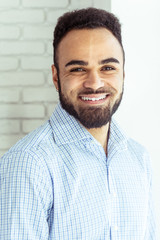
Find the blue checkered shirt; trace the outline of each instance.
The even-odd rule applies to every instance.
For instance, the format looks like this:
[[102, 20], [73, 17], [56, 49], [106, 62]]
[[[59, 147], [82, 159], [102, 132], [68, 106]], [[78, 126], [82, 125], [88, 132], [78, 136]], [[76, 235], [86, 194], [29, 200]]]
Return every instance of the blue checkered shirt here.
[[151, 169], [148, 155], [143, 147], [127, 137], [113, 120], [111, 121], [110, 135], [108, 145], [108, 153], [107, 157], [102, 147], [82, 125], [74, 118], [61, 108], [59, 103], [49, 121], [22, 139], [3, 156], [0, 161], [0, 240], [7, 240], [104, 240], [155, 240], [155, 226], [153, 214], [151, 187]]

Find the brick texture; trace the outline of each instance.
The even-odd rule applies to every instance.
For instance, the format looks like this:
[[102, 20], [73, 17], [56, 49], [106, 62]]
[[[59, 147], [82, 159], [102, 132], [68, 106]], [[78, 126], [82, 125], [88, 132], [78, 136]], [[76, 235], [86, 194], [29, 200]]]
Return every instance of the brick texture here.
[[45, 109], [43, 105], [39, 104], [11, 104], [3, 105], [5, 104], [0, 104], [0, 119], [8, 119], [31, 118], [44, 118], [45, 116]]
[[58, 96], [56, 91], [54, 87], [49, 87], [45, 88], [34, 88], [36, 89], [32, 88], [24, 89], [23, 92], [23, 99], [24, 103], [41, 102], [50, 102], [57, 101]]
[[13, 24], [14, 23], [31, 23], [29, 24], [36, 23], [40, 23], [44, 22], [44, 12], [41, 10], [24, 10], [21, 9], [17, 10], [8, 10], [1, 12], [0, 17], [0, 22], [3, 23]]
[[[45, 84], [45, 75], [43, 72], [33, 71], [16, 71], [12, 72], [12, 71], [10, 72], [4, 72], [0, 74], [0, 87], [5, 86], [3, 87], [20, 86], [29, 86], [27, 87], [34, 86], [41, 86]], [[50, 74], [50, 83], [51, 81], [51, 76]]]
[[53, 63], [52, 57], [48, 56], [38, 56], [40, 57], [34, 56], [27, 56], [25, 57], [21, 57], [21, 65], [22, 69], [31, 70], [50, 70]]
[[69, 10], [93, 6], [109, 10], [110, 0], [61, 0], [57, 1], [51, 0], [0, 0], [0, 7], [1, 10], [0, 15], [0, 98], [0, 157], [19, 139], [29, 132], [45, 122], [49, 118], [53, 111], [58, 100], [58, 95], [54, 88], [52, 81], [51, 66], [53, 63], [53, 52], [52, 45], [53, 31], [58, 17]]
[[9, 134], [13, 133], [11, 134], [16, 134], [20, 133], [20, 122], [16, 120], [12, 120], [6, 119], [4, 120], [0, 120], [0, 134]]
[[0, 93], [1, 91], [0, 98], [0, 103], [3, 102], [10, 103], [8, 102], [15, 103], [17, 102], [18, 104], [19, 98], [19, 94], [20, 94], [18, 90], [19, 89], [11, 89], [1, 88]]
[[35, 42], [29, 41], [31, 42], [21, 41], [11, 42], [1, 41], [0, 44], [0, 49], [1, 55], [10, 55], [27, 54], [25, 55], [35, 54], [39, 55], [40, 53], [41, 55], [43, 54], [45, 50], [45, 46], [44, 43], [39, 42]]
[[3, 71], [1, 72], [5, 71], [16, 70], [18, 67], [18, 62], [19, 64], [18, 58], [10, 57], [0, 57], [0, 71]]
[[1, 9], [3, 7], [11, 8], [9, 7], [18, 7], [20, 3], [20, 0], [11, 0], [13, 1], [9, 0], [2, 0], [0, 1], [0, 5]]
[[49, 0], [37, 0], [39, 1], [35, 0], [22, 0], [23, 6], [28, 7], [34, 7], [39, 8], [39, 7], [41, 8], [46, 7], [51, 8], [49, 7], [56, 8], [65, 8], [69, 5], [69, 1], [67, 0], [61, 0], [57, 1]]
[[6, 40], [14, 39], [18, 39], [20, 36], [20, 28], [16, 26], [1, 26], [0, 29], [0, 39], [8, 39]]

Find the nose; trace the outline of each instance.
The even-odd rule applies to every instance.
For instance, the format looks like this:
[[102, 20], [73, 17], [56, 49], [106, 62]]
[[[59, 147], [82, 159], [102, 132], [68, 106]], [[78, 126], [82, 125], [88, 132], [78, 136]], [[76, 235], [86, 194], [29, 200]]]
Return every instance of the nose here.
[[90, 72], [87, 76], [86, 80], [84, 82], [83, 86], [86, 88], [90, 88], [94, 90], [96, 90], [102, 87], [104, 87], [104, 82], [100, 77], [97, 72], [93, 71], [95, 72]]

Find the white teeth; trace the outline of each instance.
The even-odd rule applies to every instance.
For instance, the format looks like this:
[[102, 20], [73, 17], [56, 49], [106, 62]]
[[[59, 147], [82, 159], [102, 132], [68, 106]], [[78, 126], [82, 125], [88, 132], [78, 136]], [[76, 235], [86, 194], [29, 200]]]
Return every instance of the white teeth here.
[[80, 97], [83, 99], [81, 100], [88, 101], [96, 101], [104, 99], [106, 96], [105, 94], [104, 96], [102, 96], [98, 98], [84, 97]]

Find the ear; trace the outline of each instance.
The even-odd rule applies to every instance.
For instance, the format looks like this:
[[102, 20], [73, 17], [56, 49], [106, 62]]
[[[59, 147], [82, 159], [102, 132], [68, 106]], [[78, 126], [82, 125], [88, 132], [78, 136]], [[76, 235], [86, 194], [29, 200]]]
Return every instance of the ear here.
[[51, 66], [52, 70], [52, 79], [55, 87], [58, 92], [58, 75], [56, 67], [53, 65]]

